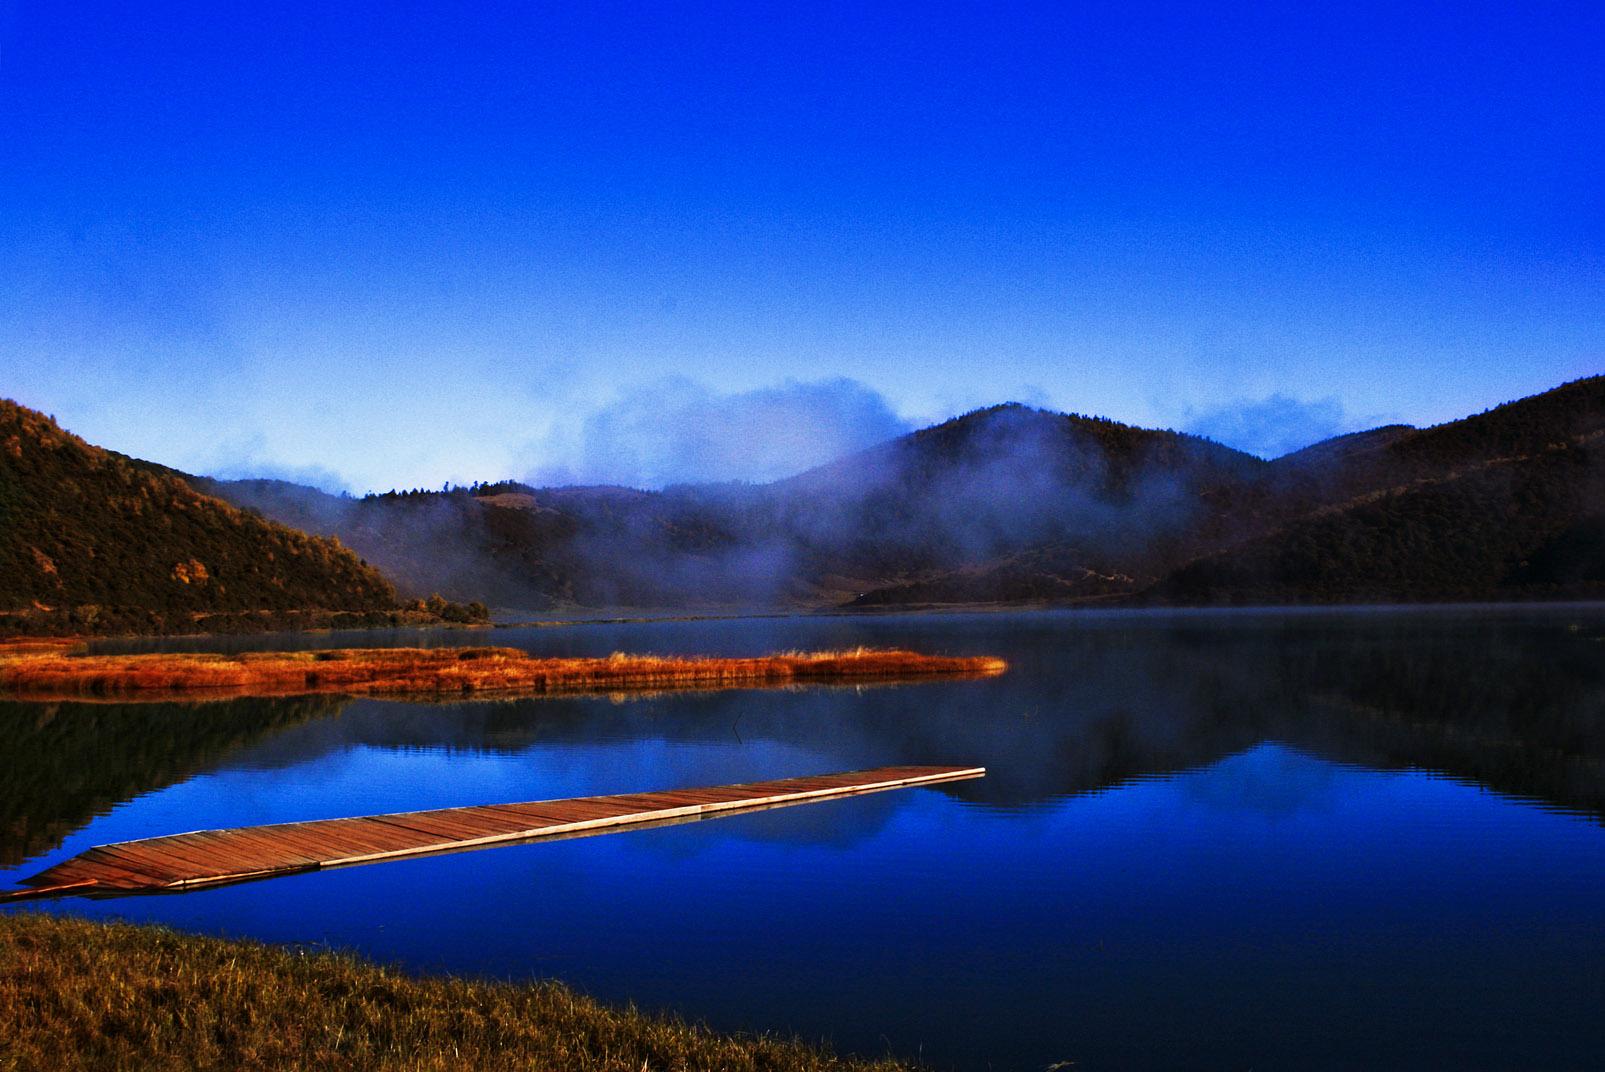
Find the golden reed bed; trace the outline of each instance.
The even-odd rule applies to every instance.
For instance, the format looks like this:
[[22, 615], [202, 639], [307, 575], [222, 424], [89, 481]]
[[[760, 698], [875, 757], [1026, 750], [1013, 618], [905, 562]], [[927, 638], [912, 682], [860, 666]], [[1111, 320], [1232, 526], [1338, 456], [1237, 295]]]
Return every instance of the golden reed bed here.
[[598, 693], [882, 682], [929, 677], [984, 677], [1004, 672], [1007, 664], [1000, 658], [936, 656], [901, 650], [862, 649], [827, 652], [792, 652], [749, 658], [679, 657], [616, 654], [603, 658], [542, 658], [511, 648], [386, 648], [228, 654], [186, 653], [94, 656], [70, 654], [58, 644], [33, 647], [0, 646], [0, 694], [16, 698], [57, 700], [90, 697], [155, 700], [179, 697], [302, 695], [312, 693], [431, 696]]

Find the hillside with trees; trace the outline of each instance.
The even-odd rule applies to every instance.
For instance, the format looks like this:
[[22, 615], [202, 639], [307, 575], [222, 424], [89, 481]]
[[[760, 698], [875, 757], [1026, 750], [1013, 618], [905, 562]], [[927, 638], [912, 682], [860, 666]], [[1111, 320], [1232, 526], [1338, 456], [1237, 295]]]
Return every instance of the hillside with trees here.
[[508, 482], [426, 492], [419, 490], [346, 498], [274, 481], [200, 482], [202, 489], [309, 531], [337, 537], [394, 577], [405, 592], [437, 589], [452, 597], [534, 609], [553, 607], [819, 606], [839, 603], [876, 588], [927, 579], [980, 564], [1048, 555], [1051, 567], [1101, 590], [1127, 590], [1186, 553], [1217, 546], [1240, 530], [1242, 513], [1259, 509], [1252, 489], [1266, 462], [1197, 437], [1009, 405], [977, 411], [785, 480], [765, 485], [686, 485], [653, 492], [613, 487], [536, 488]]
[[403, 619], [394, 588], [381, 573], [335, 540], [303, 533], [197, 491], [183, 475], [98, 448], [61, 429], [50, 417], [0, 399], [0, 632], [156, 632], [254, 629], [313, 624], [380, 624]]
[[1362, 434], [1363, 442], [1325, 453], [1320, 445], [1273, 462], [1277, 492], [1297, 508], [1287, 522], [1255, 538], [1184, 564], [1144, 594], [1160, 602], [1217, 603], [1582, 598], [1605, 596], [1605, 377], [1591, 377], [1463, 419], [1420, 430], [1395, 428]]
[[1170, 565], [1146, 576], [1139, 565], [1117, 582], [1093, 569], [1087, 556], [1049, 548], [864, 593], [852, 602], [857, 607], [1016, 601], [1079, 602], [1089, 600], [1183, 604], [1590, 598], [1605, 595], [1605, 481], [1601, 475], [1601, 436], [1605, 434], [1605, 378], [1594, 376], [1454, 422], [1423, 429], [1392, 425], [1327, 440], [1270, 462], [1241, 481], [1214, 489], [1183, 538], [1162, 544]]
[[1599, 477], [1600, 436], [1605, 430], [1605, 377], [1592, 377], [1458, 421], [1423, 429], [1395, 425], [1344, 435], [1268, 462], [1195, 436], [1009, 404], [978, 410], [771, 484], [682, 485], [654, 491], [614, 487], [539, 488], [512, 482], [349, 498], [273, 481], [197, 482], [201, 489], [304, 530], [337, 538], [386, 571], [408, 596], [429, 591], [516, 608], [630, 608], [883, 607], [987, 603], [1180, 602], [1571, 598], [1605, 594], [1600, 575], [1605, 508]]
[[1397, 599], [1454, 601], [1493, 598], [1586, 597], [1605, 593], [1605, 454], [1598, 441], [1551, 446], [1533, 456], [1497, 460], [1436, 480], [1422, 480], [1315, 513], [1264, 536], [1182, 566], [1145, 594], [1150, 599], [1172, 603], [1377, 602]]

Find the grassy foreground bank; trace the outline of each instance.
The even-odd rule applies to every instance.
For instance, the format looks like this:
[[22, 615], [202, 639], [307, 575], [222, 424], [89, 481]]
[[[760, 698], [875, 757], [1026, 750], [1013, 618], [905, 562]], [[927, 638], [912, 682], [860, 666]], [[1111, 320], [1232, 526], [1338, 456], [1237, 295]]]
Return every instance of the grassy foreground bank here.
[[415, 977], [350, 956], [183, 935], [157, 927], [99, 923], [34, 913], [0, 914], [0, 1069], [269, 1069], [306, 1068], [410, 1070], [507, 1069], [588, 1072], [662, 1070], [798, 1070], [802, 1072], [893, 1072], [904, 1065], [843, 1060], [799, 1042], [768, 1037], [723, 1035], [671, 1018], [606, 1007], [554, 983], [509, 984]]

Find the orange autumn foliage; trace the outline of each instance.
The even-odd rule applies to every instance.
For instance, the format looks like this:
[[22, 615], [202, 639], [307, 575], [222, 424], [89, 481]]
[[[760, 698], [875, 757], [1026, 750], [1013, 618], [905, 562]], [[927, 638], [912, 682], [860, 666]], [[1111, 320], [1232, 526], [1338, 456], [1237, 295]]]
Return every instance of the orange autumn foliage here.
[[91, 696], [155, 700], [196, 694], [265, 696], [319, 693], [422, 696], [581, 693], [790, 686], [805, 684], [882, 682], [933, 676], [991, 676], [1007, 669], [1002, 658], [927, 655], [909, 651], [862, 649], [828, 652], [788, 652], [748, 658], [690, 657], [616, 654], [603, 658], [546, 658], [510, 648], [388, 648], [228, 654], [182, 653], [89, 656], [68, 654], [59, 649], [0, 648], [0, 694], [21, 698], [56, 699]]

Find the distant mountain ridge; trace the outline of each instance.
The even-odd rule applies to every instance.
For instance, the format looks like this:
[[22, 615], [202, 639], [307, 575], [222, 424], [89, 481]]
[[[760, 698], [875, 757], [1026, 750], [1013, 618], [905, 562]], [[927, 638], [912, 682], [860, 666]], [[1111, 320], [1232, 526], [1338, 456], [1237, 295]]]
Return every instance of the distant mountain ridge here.
[[1268, 462], [1200, 437], [1008, 404], [977, 410], [771, 484], [680, 485], [655, 492], [621, 488], [539, 488], [508, 482], [440, 492], [394, 493], [350, 500], [278, 482], [196, 480], [201, 489], [296, 527], [338, 537], [414, 593], [433, 589], [506, 607], [882, 607], [1010, 602], [1198, 602], [1576, 598], [1605, 595], [1600, 556], [1605, 377], [1595, 376], [1433, 428], [1389, 426], [1338, 437]]

